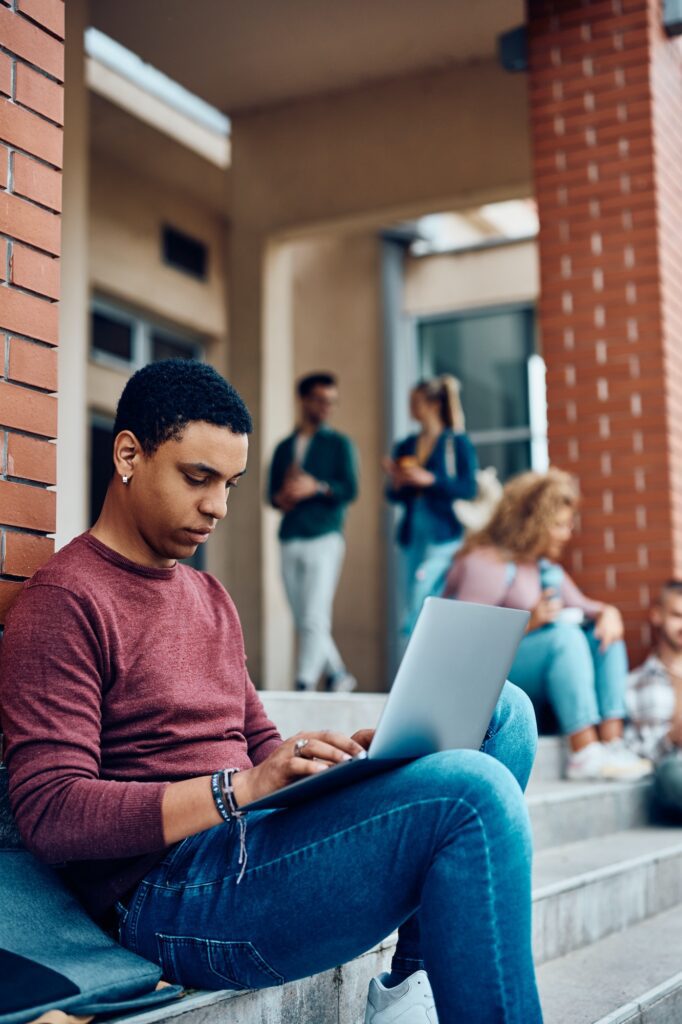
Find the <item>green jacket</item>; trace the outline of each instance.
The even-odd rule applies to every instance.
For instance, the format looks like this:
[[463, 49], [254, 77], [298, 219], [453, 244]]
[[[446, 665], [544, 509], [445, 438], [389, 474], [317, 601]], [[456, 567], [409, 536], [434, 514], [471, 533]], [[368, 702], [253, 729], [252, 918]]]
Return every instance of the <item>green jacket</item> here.
[[[329, 493], [316, 495], [299, 503], [293, 510], [284, 514], [280, 525], [279, 536], [281, 540], [310, 539], [333, 532], [342, 532], [347, 504], [356, 498], [358, 490], [357, 458], [354, 446], [347, 436], [322, 426], [310, 440], [302, 466], [303, 470], [329, 486]], [[268, 500], [274, 505], [273, 499], [282, 486], [287, 471], [294, 461], [295, 432], [282, 441], [276, 448], [270, 469], [268, 491]]]

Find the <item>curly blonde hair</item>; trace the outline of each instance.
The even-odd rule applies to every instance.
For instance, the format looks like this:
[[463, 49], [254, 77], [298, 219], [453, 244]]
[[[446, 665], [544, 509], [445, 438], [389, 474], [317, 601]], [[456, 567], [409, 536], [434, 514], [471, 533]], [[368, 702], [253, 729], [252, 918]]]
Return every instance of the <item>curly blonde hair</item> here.
[[577, 509], [579, 498], [577, 484], [571, 475], [556, 468], [551, 468], [545, 473], [529, 471], [509, 480], [490, 522], [485, 527], [468, 538], [463, 549], [463, 554], [482, 546], [493, 546], [504, 551], [514, 559], [541, 554], [547, 531], [560, 511], [565, 508]]

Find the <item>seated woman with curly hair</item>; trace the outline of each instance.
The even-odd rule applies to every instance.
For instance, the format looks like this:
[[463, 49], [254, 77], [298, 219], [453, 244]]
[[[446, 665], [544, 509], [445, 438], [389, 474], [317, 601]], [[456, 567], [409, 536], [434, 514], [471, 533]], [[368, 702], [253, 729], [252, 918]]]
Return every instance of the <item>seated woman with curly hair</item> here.
[[559, 563], [564, 548], [571, 536], [578, 502], [577, 488], [570, 475], [555, 468], [545, 473], [527, 472], [509, 481], [490, 523], [468, 539], [455, 559], [447, 579], [445, 596], [462, 600], [529, 610], [532, 616], [509, 675], [511, 680], [527, 692], [534, 702], [548, 700], [570, 745], [566, 777], [576, 780], [637, 778], [650, 772], [650, 762], [635, 756], [623, 744], [624, 695], [626, 686], [627, 660], [621, 615], [616, 607], [586, 598]]

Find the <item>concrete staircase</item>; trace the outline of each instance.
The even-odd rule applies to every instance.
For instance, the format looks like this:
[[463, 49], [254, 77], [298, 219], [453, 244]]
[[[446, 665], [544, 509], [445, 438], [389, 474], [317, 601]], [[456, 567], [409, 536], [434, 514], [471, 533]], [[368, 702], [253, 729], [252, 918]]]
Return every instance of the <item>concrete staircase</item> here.
[[[534, 946], [546, 1024], [679, 1024], [682, 1017], [682, 829], [650, 824], [648, 783], [575, 784], [560, 780], [563, 752], [559, 739], [542, 738], [528, 796], [536, 849], [534, 876]], [[175, 1007], [128, 1018], [126, 1024], [148, 1024], [181, 1016], [184, 1024], [362, 1024], [368, 979], [388, 966], [394, 941], [390, 936], [384, 943], [353, 962], [312, 978], [257, 993], [191, 993]], [[347, 732], [376, 722], [385, 698], [379, 695], [324, 695], [262, 693], [267, 710], [284, 734], [331, 725]]]

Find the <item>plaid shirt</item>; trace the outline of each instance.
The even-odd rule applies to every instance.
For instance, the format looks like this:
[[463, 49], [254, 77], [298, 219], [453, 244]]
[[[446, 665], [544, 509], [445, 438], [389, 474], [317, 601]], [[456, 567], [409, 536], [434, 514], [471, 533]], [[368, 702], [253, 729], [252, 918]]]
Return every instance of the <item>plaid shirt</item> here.
[[625, 733], [626, 742], [635, 752], [652, 760], [657, 760], [674, 749], [668, 738], [675, 710], [675, 690], [665, 666], [656, 655], [652, 653], [643, 664], [629, 674], [627, 691], [625, 696], [628, 718]]

